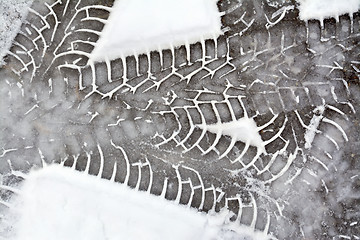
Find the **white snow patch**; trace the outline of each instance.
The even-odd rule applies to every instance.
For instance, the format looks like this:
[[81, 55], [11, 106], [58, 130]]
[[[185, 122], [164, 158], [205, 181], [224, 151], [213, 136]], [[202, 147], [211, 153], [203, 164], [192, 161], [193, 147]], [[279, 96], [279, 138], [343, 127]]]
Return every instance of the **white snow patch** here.
[[325, 110], [325, 107], [323, 106], [317, 106], [319, 107], [315, 108], [313, 112], [315, 113], [309, 124], [306, 129], [305, 136], [304, 134], [305, 144], [305, 149], [307, 149], [311, 148], [316, 134], [318, 132], [318, 128], [322, 119], [323, 119], [323, 114]]
[[345, 14], [352, 14], [356, 12], [360, 9], [360, 0], [297, 0], [299, 4], [299, 12], [300, 10], [299, 16], [301, 20], [307, 21], [311, 19], [319, 20], [321, 21], [327, 18], [334, 18], [338, 19], [339, 16]]
[[224, 211], [216, 215], [200, 213], [193, 209], [178, 205], [173, 202], [146, 193], [133, 190], [126, 186], [79, 172], [57, 165], [52, 165], [37, 171], [33, 171], [29, 174], [21, 188], [19, 196], [11, 201], [13, 214], [11, 218], [13, 233], [5, 239], [34, 239], [38, 240], [55, 239], [97, 240], [102, 239], [228, 239], [269, 239], [265, 234], [244, 226], [231, 227], [232, 223], [228, 223], [229, 212]]
[[255, 121], [252, 118], [244, 117], [234, 121], [223, 123], [217, 123], [209, 125], [198, 125], [199, 128], [204, 129], [212, 133], [217, 134], [217, 133], [231, 137], [235, 141], [240, 141], [246, 143], [259, 149], [261, 153], [265, 152], [265, 146], [263, 141], [258, 131], [259, 129], [257, 126]]
[[155, 50], [164, 49], [197, 42], [203, 39], [210, 39], [215, 38], [222, 34], [221, 25], [220, 14], [217, 7], [216, 0], [133, 0], [117, 0], [114, 5], [112, 11], [100, 37], [92, 53], [90, 60], [95, 61], [111, 60], [116, 58], [145, 53]]

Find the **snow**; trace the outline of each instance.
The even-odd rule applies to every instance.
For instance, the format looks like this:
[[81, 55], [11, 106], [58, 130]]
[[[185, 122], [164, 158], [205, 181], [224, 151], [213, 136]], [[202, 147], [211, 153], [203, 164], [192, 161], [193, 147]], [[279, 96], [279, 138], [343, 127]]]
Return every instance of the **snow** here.
[[224, 224], [228, 218], [229, 213], [225, 211], [217, 215], [200, 213], [193, 209], [178, 205], [172, 202], [150, 194], [133, 190], [126, 186], [79, 172], [57, 165], [51, 165], [39, 170], [30, 172], [20, 190], [20, 194], [10, 202], [13, 216], [8, 217], [13, 224], [14, 231], [9, 239], [34, 239], [38, 240], [47, 239], [84, 239], [88, 240], [95, 239], [209, 239], [268, 239], [262, 232], [255, 232], [251, 228], [239, 226], [235, 229], [231, 230], [230, 224]]
[[221, 27], [220, 14], [217, 8], [216, 0], [184, 0], [180, 1], [176, 0], [118, 0], [114, 5], [108, 21], [94, 50], [89, 60], [96, 61], [101, 61], [107, 59], [111, 60], [117, 58], [136, 54], [147, 53], [154, 50], [164, 49], [197, 42], [201, 40], [215, 38], [222, 34]]
[[327, 18], [333, 18], [338, 19], [339, 16], [345, 14], [352, 14], [356, 12], [360, 9], [360, 0], [347, 0], [343, 1], [337, 0], [297, 0], [299, 4], [299, 12], [300, 10], [299, 16], [301, 20], [307, 21], [313, 19], [322, 21]]
[[234, 121], [223, 123], [218, 123], [210, 125], [198, 125], [198, 128], [205, 129], [210, 132], [215, 134], [219, 133], [231, 137], [235, 141], [240, 141], [248, 144], [258, 148], [261, 152], [265, 152], [265, 148], [264, 143], [258, 131], [259, 130], [253, 118], [244, 117]]
[[[171, 146], [157, 149], [152, 153], [162, 158], [154, 160], [154, 168], [173, 178], [158, 162], [164, 161], [186, 164], [202, 177], [206, 185], [220, 185], [225, 198], [243, 195], [248, 191], [257, 193], [258, 205], [245, 206], [239, 221], [249, 225], [254, 215], [254, 228], [263, 229], [266, 218], [264, 211], [269, 212], [270, 228], [279, 239], [296, 239], [299, 224], [303, 238], [312, 239], [323, 234], [331, 238], [339, 232], [350, 235], [339, 235], [344, 238], [355, 238], [350, 234], [359, 224], [356, 203], [352, 200], [358, 197], [354, 191], [358, 180], [357, 141], [356, 114], [350, 113], [346, 105], [353, 109], [350, 92], [357, 94], [356, 86], [348, 84], [349, 76], [335, 68], [348, 63], [357, 71], [357, 62], [350, 57], [356, 53], [358, 28], [358, 15], [339, 21], [336, 32], [347, 37], [343, 40], [336, 38], [323, 42], [321, 36], [333, 32], [319, 31], [318, 23], [309, 22], [309, 44], [305, 46], [305, 33], [301, 29], [294, 35], [296, 27], [302, 23], [283, 20], [291, 0], [266, 0], [282, 8], [258, 13], [247, 11], [246, 19], [263, 19], [263, 28], [259, 24], [239, 40], [228, 35], [225, 40], [238, 41], [243, 56], [230, 57], [228, 45], [223, 44], [214, 56], [197, 62], [215, 75], [208, 80], [193, 80], [187, 86], [192, 91], [204, 87], [214, 88], [220, 95], [223, 87], [218, 78], [222, 68], [211, 70], [219, 60], [225, 58], [227, 64], [235, 64], [235, 69], [240, 75], [233, 74], [228, 78], [237, 86], [247, 87], [253, 79], [264, 78], [277, 89], [294, 90], [291, 95], [275, 95], [266, 88], [263, 99], [257, 101], [257, 95], [250, 90], [247, 108], [261, 112], [255, 120], [259, 125], [268, 119], [266, 112], [271, 104], [278, 105], [274, 114], [281, 112], [279, 120], [264, 131], [275, 136], [275, 130], [281, 127], [282, 113], [291, 116], [284, 132], [279, 131], [277, 142], [268, 147], [269, 154], [263, 152], [267, 137], [261, 138], [254, 119], [247, 117], [230, 122], [196, 126], [216, 134], [229, 136], [232, 141], [241, 141], [256, 147], [263, 155], [244, 166], [245, 170], [233, 171], [239, 165], [217, 160], [215, 153], [200, 157], [196, 150], [178, 158]], [[96, 160], [100, 155], [105, 163], [121, 159], [114, 143], [124, 144], [134, 170], [138, 155], [149, 154], [137, 143], [127, 145], [128, 141], [148, 140], [155, 132], [167, 136], [178, 124], [171, 118], [152, 117], [153, 112], [165, 109], [159, 99], [165, 99], [165, 92], [170, 90], [174, 96], [166, 95], [169, 101], [180, 100], [166, 107], [182, 107], [187, 110], [198, 107], [199, 100], [194, 100], [183, 85], [169, 87], [170, 78], [156, 94], [115, 94], [114, 100], [102, 101], [100, 96], [95, 94], [77, 104], [79, 100], [79, 89], [76, 82], [55, 74], [48, 80], [40, 68], [37, 81], [30, 82], [2, 71], [0, 85], [0, 129], [0, 184], [3, 172], [12, 171], [12, 167], [23, 172], [43, 159], [48, 161], [87, 154]], [[74, 239], [162, 238], [167, 239], [196, 237], [226, 239], [261, 239], [266, 237], [250, 228], [234, 226], [228, 222], [227, 212], [204, 214], [155, 196], [132, 190], [125, 186], [57, 166], [31, 172], [20, 191], [21, 195], [9, 202], [6, 195], [0, 199], [13, 207], [7, 212], [8, 228], [2, 226], [5, 206], [0, 204], [0, 240], [4, 229], [15, 228], [4, 239]], [[173, 30], [137, 40], [138, 34], [155, 33], [149, 27], [164, 30], [164, 25], [172, 23], [163, 19], [165, 14], [180, 22], [192, 19], [189, 24], [201, 25], [199, 21], [193, 21], [205, 7], [188, 17], [179, 17], [184, 9], [171, 7], [172, 13], [156, 8], [153, 12], [147, 2], [117, 0], [115, 4], [134, 7], [130, 9], [120, 8], [112, 11], [112, 18], [120, 11], [123, 15], [121, 21], [109, 22], [100, 41], [112, 41], [113, 46], [103, 45], [93, 60], [137, 53], [175, 46], [187, 41]], [[326, 8], [341, 2], [323, 1], [320, 7], [315, 6], [317, 1], [300, 1], [303, 20], [337, 17], [342, 10], [339, 6], [326, 14]], [[111, 92], [117, 83], [104, 83], [111, 69], [97, 67], [92, 87]], [[322, 104], [311, 113], [303, 91], [310, 97], [325, 99], [341, 108], [335, 111]], [[19, 2], [0, 0], [0, 9], [9, 5], [1, 19], [11, 15]], [[259, 53], [257, 60], [271, 60], [266, 68], [252, 68], [253, 57]], [[173, 4], [193, 6], [202, 2], [185, 0], [174, 2], [168, 1], [161, 6]], [[162, 66], [155, 66], [156, 83], [166, 79]], [[209, 31], [193, 39], [212, 38], [218, 30], [209, 26]], [[229, 147], [222, 155], [232, 159], [241, 149]], [[238, 191], [237, 184], [243, 183], [239, 176], [247, 174], [245, 190]], [[242, 11], [232, 14], [225, 18], [224, 24], [230, 24]], [[301, 78], [303, 69], [307, 74], [309, 60], [314, 69], [305, 79]], [[275, 211], [263, 198], [273, 200], [281, 211]], [[188, 108], [182, 100], [186, 95], [195, 103]], [[10, 16], [0, 28], [16, 25]], [[218, 149], [214, 143], [210, 149], [220, 152], [225, 144], [222, 138]], [[11, 42], [11, 31], [2, 30], [0, 34]], [[208, 11], [219, 17], [215, 2]], [[206, 120], [214, 120], [212, 113], [202, 112]], [[177, 140], [189, 129], [186, 121]], [[183, 24], [183, 28], [192, 27], [190, 33], [199, 33], [198, 28]], [[122, 71], [124, 86], [134, 86], [130, 81], [126, 84], [126, 75]], [[356, 33], [348, 36], [353, 19]], [[346, 89], [333, 83], [342, 78]], [[351, 13], [359, 7], [349, 9], [351, 4], [341, 4]], [[283, 69], [292, 71], [296, 76], [290, 81], [282, 76], [295, 76]], [[292, 118], [294, 109], [299, 110], [299, 119]], [[201, 50], [193, 48], [190, 54], [201, 55]], [[284, 57], [288, 66], [276, 64]], [[131, 71], [141, 65], [127, 65]], [[259, 167], [264, 174], [256, 174], [255, 167]], [[187, 8], [185, 12], [194, 13], [196, 8]], [[306, 149], [291, 148], [298, 143]], [[206, 134], [204, 139], [210, 144], [212, 139]], [[238, 31], [241, 22], [230, 29]], [[352, 118], [347, 122], [341, 117], [348, 115]], [[304, 89], [297, 86], [298, 81], [304, 83]], [[237, 115], [243, 112], [233, 105]], [[235, 95], [224, 95], [225, 101], [229, 99]], [[228, 179], [228, 165], [233, 178]], [[212, 49], [212, 44], [205, 43], [204, 47]], [[197, 73], [189, 66], [190, 75]], [[276, 102], [283, 99], [285, 107]], [[150, 59], [148, 64], [160, 64]], [[251, 148], [245, 158], [254, 153]], [[139, 13], [130, 12], [141, 7]], [[148, 16], [140, 16], [145, 9]], [[285, 24], [270, 28], [279, 22]], [[151, 45], [163, 41], [164, 45]], [[282, 150], [282, 140], [287, 144]], [[336, 93], [339, 97], [329, 100]], [[255, 106], [250, 105], [250, 100], [254, 100]], [[317, 84], [326, 83], [326, 88]], [[191, 185], [191, 190], [200, 188]], [[283, 211], [284, 217], [277, 213]], [[226, 52], [222, 58], [220, 52]], [[187, 184], [185, 177], [182, 184]]]
[[33, 0], [0, 0], [0, 59], [0, 66], [4, 64], [3, 58], [7, 53], [8, 49], [11, 47], [12, 41], [15, 37], [18, 32], [22, 22], [27, 13], [27, 10]]
[[305, 149], [307, 149], [311, 148], [318, 128], [322, 119], [323, 119], [323, 114], [325, 110], [325, 107], [323, 106], [318, 106], [314, 111], [314, 113], [319, 113], [314, 115], [310, 122], [309, 126], [306, 126], [306, 131], [304, 136], [305, 142]]

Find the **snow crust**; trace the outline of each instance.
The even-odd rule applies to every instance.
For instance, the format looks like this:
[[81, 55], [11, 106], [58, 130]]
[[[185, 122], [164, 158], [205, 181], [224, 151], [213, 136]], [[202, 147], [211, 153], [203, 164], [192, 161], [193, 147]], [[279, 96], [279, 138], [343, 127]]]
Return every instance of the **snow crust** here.
[[23, 20], [27, 13], [29, 7], [33, 0], [0, 0], [0, 66], [4, 64], [3, 58], [7, 53], [8, 49], [11, 47], [12, 41], [15, 37], [18, 32]]
[[352, 14], [356, 12], [360, 9], [360, 0], [297, 0], [299, 4], [299, 11], [300, 11], [299, 15], [300, 19], [305, 21], [313, 19], [322, 21], [327, 18], [334, 18], [338, 19], [339, 16], [345, 14]]
[[37, 171], [31, 171], [21, 189], [21, 194], [11, 203], [18, 214], [15, 214], [13, 226], [14, 235], [8, 239], [34, 239], [38, 240], [47, 239], [84, 239], [88, 240], [113, 239], [251, 239], [268, 239], [263, 233], [256, 232], [248, 227], [240, 227], [240, 234], [235, 231], [225, 227], [228, 212], [224, 211], [223, 214], [213, 215], [207, 215], [144, 192], [139, 192], [131, 189], [126, 186], [79, 172], [57, 165], [53, 165]]
[[221, 27], [220, 13], [217, 8], [216, 0], [184, 0], [180, 1], [176, 0], [117, 0], [114, 5], [108, 21], [96, 45], [90, 58], [93, 61], [101, 61], [107, 59], [112, 60], [116, 58], [145, 53], [155, 50], [164, 49], [197, 42], [203, 39], [217, 38], [222, 32]]

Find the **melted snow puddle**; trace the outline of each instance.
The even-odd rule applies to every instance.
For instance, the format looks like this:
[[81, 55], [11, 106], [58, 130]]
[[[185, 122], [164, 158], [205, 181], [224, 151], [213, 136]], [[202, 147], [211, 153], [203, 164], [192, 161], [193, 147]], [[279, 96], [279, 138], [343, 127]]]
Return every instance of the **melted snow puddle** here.
[[190, 46], [188, 45], [206, 39], [215, 39], [222, 33], [221, 26], [220, 14], [217, 7], [216, 0], [146, 0], [117, 0], [114, 5], [108, 20], [95, 47], [90, 57], [90, 61], [99, 61], [110, 60], [131, 55], [136, 55], [160, 49], [167, 49], [183, 45]]
[[8, 204], [11, 205], [10, 212], [7, 216], [14, 231], [6, 239], [34, 239], [38, 240], [47, 239], [74, 239], [79, 240], [84, 239], [88, 240], [113, 239], [203, 239], [269, 239], [262, 232], [256, 232], [250, 228], [228, 223], [229, 213], [225, 211], [215, 215], [200, 213], [193, 209], [178, 205], [173, 202], [142, 192], [134, 191], [126, 186], [92, 176], [57, 165], [52, 165], [36, 171], [32, 171], [26, 178], [18, 196]]

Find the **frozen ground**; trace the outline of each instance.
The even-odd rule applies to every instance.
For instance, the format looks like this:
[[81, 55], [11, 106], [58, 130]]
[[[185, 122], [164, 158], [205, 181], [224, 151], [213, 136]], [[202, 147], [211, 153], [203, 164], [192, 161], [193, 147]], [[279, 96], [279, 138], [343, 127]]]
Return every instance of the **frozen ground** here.
[[[200, 37], [196, 43], [177, 46], [175, 43], [160, 51], [142, 52], [144, 48], [135, 51], [138, 55], [118, 58], [114, 50], [111, 59], [105, 51], [104, 62], [88, 61], [93, 49], [107, 24], [109, 12], [113, 11], [112, 1], [35, 1], [0, 70], [0, 148], [1, 192], [0, 222], [4, 223], [8, 218], [8, 211], [17, 211], [13, 196], [26, 192], [21, 186], [26, 186], [29, 170], [43, 167], [46, 163], [59, 164], [73, 169], [51, 174], [70, 174], [70, 182], [82, 185], [99, 179], [79, 180], [76, 170], [105, 179], [121, 183], [134, 189], [127, 194], [136, 196], [133, 191], [143, 191], [152, 194], [155, 204], [162, 204], [160, 198], [167, 199], [175, 209], [184, 205], [192, 208], [190, 215], [197, 209], [207, 217], [229, 211], [228, 221], [220, 228], [237, 227], [281, 239], [359, 239], [359, 233], [359, 121], [360, 19], [357, 0], [344, 5], [334, 1], [319, 5], [328, 7], [309, 15], [317, 5], [309, 1], [219, 1], [217, 6], [221, 15], [221, 36], [216, 29], [212, 37]], [[39, 191], [48, 191], [40, 186], [53, 182], [50, 175], [44, 182], [35, 184]], [[149, 200], [137, 199], [147, 215]], [[13, 233], [7, 228], [1, 229], [0, 236], [8, 236]], [[241, 238], [232, 231], [224, 239]], [[110, 189], [122, 187], [108, 182]]]

